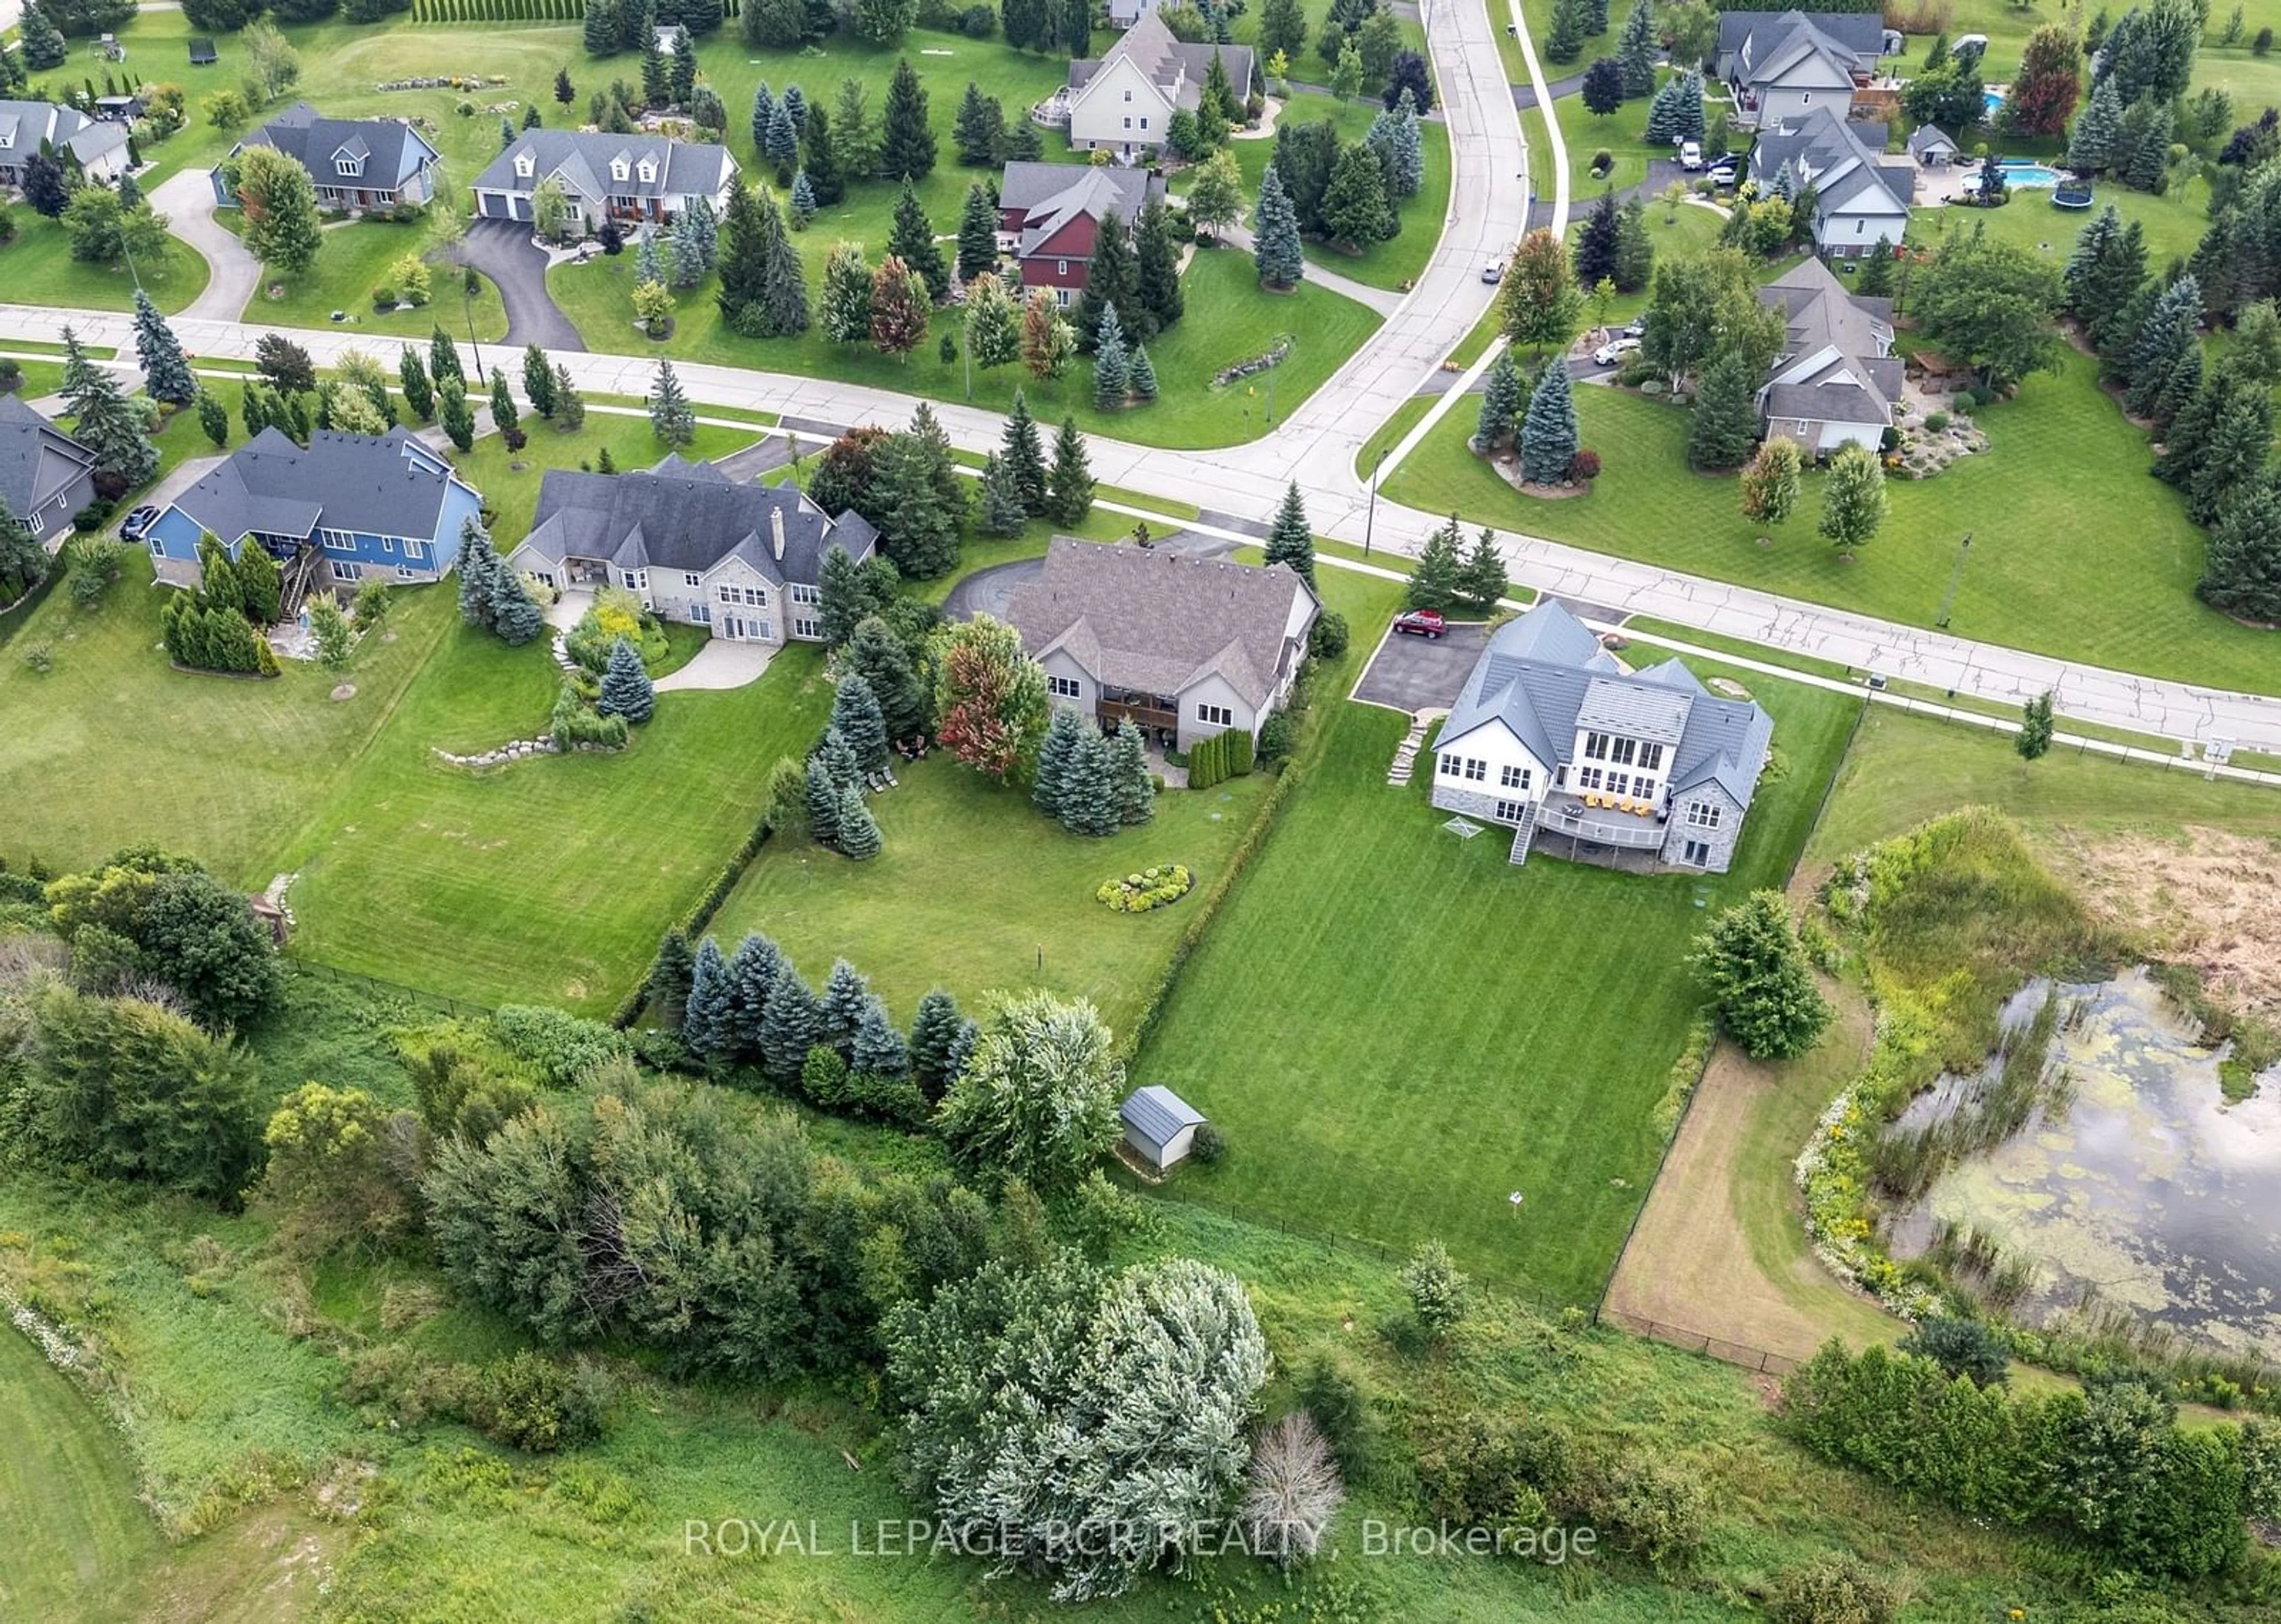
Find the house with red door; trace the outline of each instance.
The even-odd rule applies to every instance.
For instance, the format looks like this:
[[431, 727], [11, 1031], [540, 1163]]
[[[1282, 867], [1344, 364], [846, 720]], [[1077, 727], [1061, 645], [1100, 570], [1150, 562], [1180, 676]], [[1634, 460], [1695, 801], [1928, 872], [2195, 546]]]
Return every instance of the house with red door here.
[[1130, 233], [1145, 205], [1164, 197], [1164, 181], [1160, 172], [1113, 166], [1014, 162], [1007, 164], [1000, 185], [999, 249], [1017, 260], [1022, 289], [1049, 289], [1060, 305], [1071, 305], [1086, 286], [1088, 267], [1107, 221]]

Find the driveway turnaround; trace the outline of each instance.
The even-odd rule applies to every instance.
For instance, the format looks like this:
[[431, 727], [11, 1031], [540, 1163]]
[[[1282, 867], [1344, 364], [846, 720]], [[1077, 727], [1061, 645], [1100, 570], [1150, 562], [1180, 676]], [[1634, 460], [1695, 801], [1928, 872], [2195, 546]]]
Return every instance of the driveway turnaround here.
[[1042, 575], [1043, 559], [1026, 559], [978, 571], [961, 578], [947, 596], [941, 607], [947, 619], [956, 623], [985, 614], [1001, 621], [1006, 619], [1012, 595], [1020, 585]]
[[1440, 640], [1396, 633], [1389, 628], [1353, 692], [1353, 699], [1416, 715], [1426, 710], [1450, 710], [1488, 638], [1487, 623], [1451, 623]]
[[587, 347], [576, 328], [555, 304], [546, 288], [547, 255], [533, 243], [528, 224], [498, 220], [476, 220], [468, 224], [460, 251], [462, 260], [491, 278], [499, 286], [509, 322], [504, 343], [518, 348], [535, 342], [549, 351], [584, 352]]
[[687, 691], [725, 691], [744, 687], [757, 680], [769, 667], [775, 651], [774, 646], [754, 642], [726, 639], [716, 637], [708, 640], [684, 666], [655, 681], [653, 689], [660, 693]]
[[155, 212], [168, 217], [172, 233], [195, 249], [210, 267], [207, 287], [179, 313], [182, 317], [234, 321], [239, 320], [259, 287], [260, 267], [236, 235], [222, 228], [214, 218], [217, 205], [208, 171], [189, 168], [168, 178], [151, 191], [149, 199]]

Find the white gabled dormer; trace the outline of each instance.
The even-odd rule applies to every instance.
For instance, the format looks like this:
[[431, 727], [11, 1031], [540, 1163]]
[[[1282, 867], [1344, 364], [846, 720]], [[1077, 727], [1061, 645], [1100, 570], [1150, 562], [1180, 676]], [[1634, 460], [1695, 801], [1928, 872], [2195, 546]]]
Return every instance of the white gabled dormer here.
[[657, 176], [657, 167], [653, 157], [645, 156], [639, 162], [638, 173], [639, 181], [645, 184], [655, 183]]
[[615, 181], [622, 182], [628, 179], [630, 170], [629, 159], [622, 151], [612, 159], [610, 166], [611, 177]]
[[528, 179], [535, 174], [535, 161], [530, 152], [527, 150], [517, 152], [514, 161], [514, 172], [518, 178]]

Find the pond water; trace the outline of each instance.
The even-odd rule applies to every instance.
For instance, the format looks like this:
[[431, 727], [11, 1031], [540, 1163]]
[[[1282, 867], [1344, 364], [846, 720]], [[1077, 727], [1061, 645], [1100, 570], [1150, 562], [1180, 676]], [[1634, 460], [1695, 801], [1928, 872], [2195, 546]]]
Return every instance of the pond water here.
[[[2281, 1358], [2281, 1069], [2265, 1073], [2251, 1099], [2228, 1105], [2217, 1070], [2224, 1051], [2200, 1046], [2142, 969], [2101, 985], [2030, 987], [2007, 1014], [2014, 1023], [2049, 994], [2068, 1012], [2052, 1041], [2051, 1063], [2066, 1069], [2066, 1083], [2007, 1141], [1964, 1157], [1937, 1178], [1922, 1198], [1891, 1220], [1887, 1241], [1898, 1257], [1921, 1254], [1940, 1223], [1977, 1230], [2034, 1271], [2034, 1281], [2013, 1311], [2030, 1324], [2092, 1298], [2203, 1342]], [[1913, 1103], [1902, 1123], [1916, 1126], [1973, 1094], [1972, 1079], [1943, 1079], [1942, 1086]]]

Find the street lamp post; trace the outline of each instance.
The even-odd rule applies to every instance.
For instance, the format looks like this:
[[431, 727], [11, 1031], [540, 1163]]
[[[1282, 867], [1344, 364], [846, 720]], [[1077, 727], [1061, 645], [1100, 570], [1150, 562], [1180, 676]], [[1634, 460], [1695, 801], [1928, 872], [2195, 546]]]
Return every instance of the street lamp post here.
[[1380, 471], [1383, 462], [1393, 448], [1389, 445], [1380, 447], [1373, 459], [1372, 473], [1369, 483], [1369, 502], [1366, 514], [1365, 551], [1365, 558], [1370, 557], [1374, 523], [1374, 513]]
[[1963, 537], [1944, 594], [1936, 624], [1938, 629], [1945, 630], [1949, 628], [1953, 601], [1973, 538], [1973, 533], [1968, 531]]

